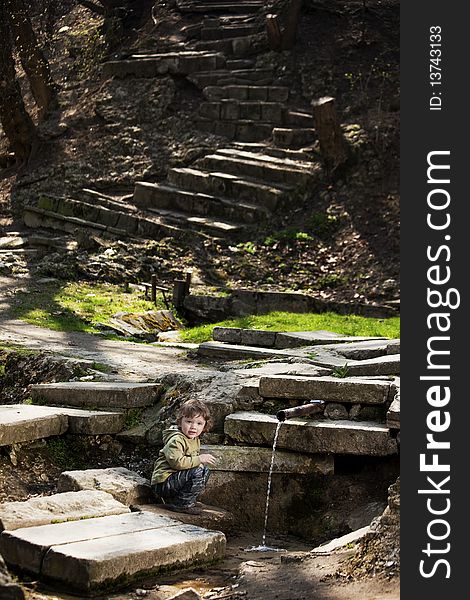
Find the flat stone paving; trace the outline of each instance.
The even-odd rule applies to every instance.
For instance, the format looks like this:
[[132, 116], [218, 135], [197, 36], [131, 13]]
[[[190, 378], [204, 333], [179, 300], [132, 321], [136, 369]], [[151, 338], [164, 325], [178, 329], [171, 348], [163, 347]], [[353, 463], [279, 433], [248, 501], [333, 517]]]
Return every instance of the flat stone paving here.
[[28, 572], [42, 579], [66, 584], [68, 589], [88, 594], [109, 589], [115, 589], [139, 578], [169, 570], [211, 563], [224, 557], [226, 544], [225, 535], [218, 531], [211, 531], [197, 526], [185, 524], [165, 516], [141, 511], [127, 514], [20, 529], [13, 532], [4, 532], [0, 537], [0, 550], [9, 566]]

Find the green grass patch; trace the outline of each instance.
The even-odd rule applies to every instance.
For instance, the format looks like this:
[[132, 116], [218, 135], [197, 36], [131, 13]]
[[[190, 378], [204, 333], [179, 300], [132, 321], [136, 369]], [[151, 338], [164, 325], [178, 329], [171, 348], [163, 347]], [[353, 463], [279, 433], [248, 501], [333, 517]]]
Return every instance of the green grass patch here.
[[116, 312], [142, 312], [163, 308], [163, 299], [159, 300], [156, 305], [144, 298], [143, 293], [135, 290], [125, 291], [122, 286], [112, 284], [100, 283], [93, 284], [82, 282], [73, 282], [65, 284], [54, 283], [31, 289], [27, 292], [18, 292], [12, 303], [12, 311], [13, 316], [31, 324], [59, 331], [83, 331], [94, 333], [100, 331], [96, 324], [101, 323], [106, 324]]
[[215, 324], [204, 325], [188, 329], [181, 332], [183, 340], [187, 342], [200, 343], [211, 339], [213, 330], [216, 326], [279, 331], [303, 331], [326, 330], [345, 335], [368, 336], [378, 336], [397, 339], [400, 335], [400, 317], [393, 317], [385, 319], [371, 318], [354, 315], [341, 315], [330, 312], [318, 314], [314, 313], [302, 313], [274, 312], [266, 315], [247, 316], [223, 321]]

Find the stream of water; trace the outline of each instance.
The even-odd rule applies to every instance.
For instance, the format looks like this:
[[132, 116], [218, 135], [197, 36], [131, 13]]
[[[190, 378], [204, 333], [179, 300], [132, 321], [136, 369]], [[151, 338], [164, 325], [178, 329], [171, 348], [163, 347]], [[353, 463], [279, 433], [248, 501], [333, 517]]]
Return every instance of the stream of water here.
[[272, 475], [274, 464], [275, 454], [279, 433], [283, 421], [279, 421], [277, 425], [274, 437], [271, 459], [268, 477], [267, 491], [266, 500], [264, 524], [263, 535], [261, 545], [247, 548], [245, 550], [249, 552], [253, 551], [264, 552], [272, 551], [281, 552], [285, 551], [284, 549], [266, 546], [266, 537], [268, 516], [271, 487]]

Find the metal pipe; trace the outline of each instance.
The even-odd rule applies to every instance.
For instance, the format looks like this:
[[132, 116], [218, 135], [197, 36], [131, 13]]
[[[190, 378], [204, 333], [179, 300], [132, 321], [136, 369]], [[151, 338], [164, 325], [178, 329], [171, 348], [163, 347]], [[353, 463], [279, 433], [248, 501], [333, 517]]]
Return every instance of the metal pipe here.
[[281, 410], [276, 413], [277, 419], [282, 422], [288, 419], [299, 416], [308, 415], [316, 413], [323, 412], [325, 405], [325, 401], [321, 400], [312, 400], [307, 404], [296, 407]]

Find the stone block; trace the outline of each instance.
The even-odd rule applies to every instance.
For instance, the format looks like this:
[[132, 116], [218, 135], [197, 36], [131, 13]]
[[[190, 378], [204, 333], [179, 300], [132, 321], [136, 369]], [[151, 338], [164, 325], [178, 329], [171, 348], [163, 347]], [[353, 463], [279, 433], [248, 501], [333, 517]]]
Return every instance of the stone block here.
[[259, 121], [261, 118], [261, 113], [260, 104], [257, 102], [244, 102], [240, 104], [240, 119], [244, 119], [248, 120]]
[[240, 107], [239, 102], [234, 100], [227, 99], [221, 101], [221, 114], [220, 118], [224, 120], [230, 120], [228, 121], [238, 120], [240, 117]]
[[261, 120], [270, 123], [278, 124], [282, 123], [283, 119], [283, 105], [279, 103], [267, 102], [261, 104]]
[[387, 413], [386, 418], [386, 423], [388, 427], [395, 429], [400, 429], [400, 395], [398, 394], [393, 401]]
[[237, 360], [253, 358], [253, 359], [280, 358], [285, 358], [292, 355], [288, 353], [279, 350], [244, 346], [231, 345], [217, 342], [204, 342], [199, 345], [198, 352], [199, 355], [208, 357], [219, 358], [225, 360]]
[[[272, 450], [268, 448], [258, 447], [257, 448], [242, 446], [216, 445], [201, 445], [201, 452], [209, 453], [216, 457], [217, 463], [209, 468], [215, 472], [221, 471], [234, 472], [269, 473], [272, 457]], [[296, 475], [317, 474], [331, 474], [334, 470], [334, 458], [330, 455], [315, 456], [276, 450], [273, 466], [273, 473], [279, 473]]]
[[92, 490], [73, 492], [66, 492], [43, 497], [34, 497], [22, 502], [6, 502], [0, 505], [0, 531], [7, 530], [12, 530], [57, 522], [85, 519], [129, 512], [129, 508], [116, 500], [109, 494], [103, 491]]
[[209, 119], [215, 119], [217, 120], [221, 118], [221, 106], [220, 102], [201, 102], [199, 109], [199, 114], [203, 117]]
[[330, 554], [336, 550], [343, 547], [359, 541], [365, 537], [370, 531], [370, 526], [368, 525], [338, 538], [336, 538], [325, 544], [316, 547], [309, 552], [314, 555], [326, 555]]
[[349, 418], [349, 414], [348, 411], [344, 405], [339, 403], [330, 402], [326, 406], [324, 412], [324, 416], [329, 419], [336, 420], [344, 420]]
[[[280, 428], [277, 447], [292, 451], [316, 454], [322, 453], [333, 454], [346, 454], [368, 456], [385, 456], [397, 454], [397, 443], [390, 435], [389, 429], [385, 426], [369, 422], [332, 421], [328, 420], [317, 421], [302, 419], [289, 419], [284, 422]], [[259, 413], [239, 412], [228, 416], [225, 421], [225, 434], [236, 442], [244, 444], [272, 446], [275, 432], [278, 422], [275, 416]]]
[[253, 329], [241, 329], [241, 339], [240, 341], [241, 345], [271, 348], [275, 348], [276, 332], [274, 331], [261, 330]]
[[137, 505], [133, 507], [136, 510], [157, 515], [165, 516], [176, 521], [190, 525], [196, 525], [207, 529], [221, 531], [225, 533], [231, 532], [236, 526], [233, 515], [228, 511], [216, 506], [211, 506], [207, 504], [200, 506], [201, 510], [201, 514], [195, 515], [180, 513], [176, 513], [165, 508], [164, 504], [149, 504], [145, 505]]
[[114, 468], [78, 470], [76, 471], [66, 471], [61, 473], [58, 480], [58, 491], [61, 492], [85, 490], [101, 490], [111, 495], [119, 502], [127, 506], [149, 502], [153, 499], [153, 494], [148, 480], [137, 473], [123, 467], [116, 467]]
[[21, 405], [8, 405], [0, 406], [0, 446], [8, 445], [40, 439], [52, 436], [62, 435], [68, 429], [68, 419], [66, 415], [62, 414], [56, 410], [54, 411], [47, 407], [27, 405], [19, 404]]
[[393, 375], [400, 375], [400, 354], [392, 354], [390, 355], [382, 356], [375, 358], [363, 360], [350, 365], [348, 370], [348, 374], [356, 376], [370, 376]]
[[241, 338], [242, 328], [223, 327], [217, 326], [213, 330], [212, 337], [214, 341], [223, 342], [233, 344], [241, 344]]
[[255, 101], [261, 101], [266, 102], [268, 99], [268, 86], [247, 86], [247, 94], [248, 100]]
[[123, 412], [95, 411], [91, 411], [69, 408], [58, 407], [54, 409], [61, 414], [66, 415], [68, 420], [68, 432], [80, 435], [94, 435], [115, 434], [123, 430], [125, 418]]
[[318, 399], [332, 402], [374, 404], [386, 402], [391, 383], [387, 381], [331, 377], [311, 377], [274, 375], [260, 378], [260, 396], [272, 398], [292, 398], [304, 400]]
[[273, 86], [266, 88], [268, 93], [266, 100], [272, 102], [287, 102], [289, 95], [289, 87], [279, 87]]
[[31, 395], [34, 401], [44, 401], [49, 404], [67, 406], [88, 406], [96, 408], [131, 408], [149, 406], [155, 403], [162, 387], [158, 384], [146, 383], [111, 382], [63, 382], [48, 384], [36, 384], [31, 386]]

